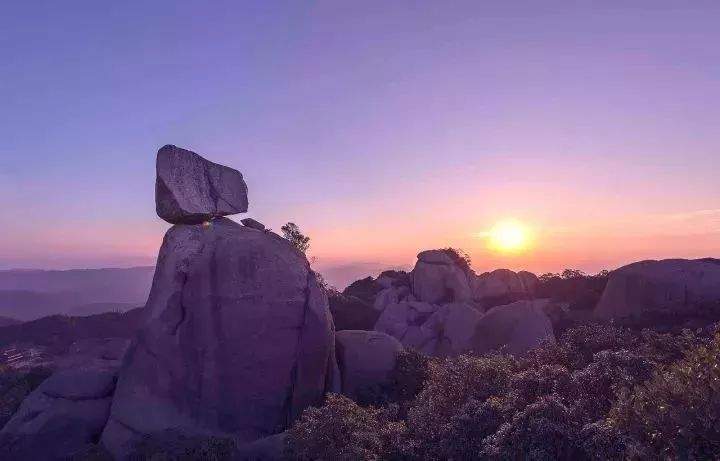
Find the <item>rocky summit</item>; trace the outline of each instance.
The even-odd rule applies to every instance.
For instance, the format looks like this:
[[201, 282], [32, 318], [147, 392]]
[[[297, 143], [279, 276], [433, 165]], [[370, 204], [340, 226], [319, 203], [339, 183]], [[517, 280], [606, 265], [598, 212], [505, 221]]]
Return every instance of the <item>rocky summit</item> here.
[[248, 208], [247, 187], [242, 175], [238, 170], [211, 162], [194, 152], [171, 145], [166, 145], [157, 152], [156, 173], [156, 210], [159, 217], [172, 224], [197, 224], [218, 217], [246, 212]]

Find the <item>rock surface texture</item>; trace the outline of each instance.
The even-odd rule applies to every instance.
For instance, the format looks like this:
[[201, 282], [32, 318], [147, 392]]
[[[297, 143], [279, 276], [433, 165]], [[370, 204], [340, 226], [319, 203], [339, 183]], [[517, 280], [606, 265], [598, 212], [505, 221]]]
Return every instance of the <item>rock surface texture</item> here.
[[676, 259], [641, 261], [619, 268], [611, 273], [606, 287], [594, 312], [595, 317], [603, 319], [633, 317], [652, 310], [692, 311], [706, 304], [720, 302], [720, 260], [707, 258], [699, 260]]
[[167, 232], [158, 259], [154, 282], [146, 308], [148, 320], [131, 345], [121, 371], [109, 421], [102, 436], [103, 445], [118, 459], [129, 457], [134, 444], [144, 436], [170, 429], [191, 434], [231, 435], [243, 444], [282, 431], [308, 406], [320, 402], [336, 371], [333, 327], [326, 299], [304, 255], [281, 237], [242, 226], [226, 218], [219, 218], [206, 225], [176, 225]]
[[555, 342], [552, 325], [544, 310], [547, 300], [534, 300], [532, 301], [520, 301], [510, 304], [491, 308], [477, 323], [474, 334], [470, 342], [470, 348], [476, 353], [483, 353], [503, 348], [508, 353], [520, 355], [538, 346], [545, 341]]
[[468, 275], [443, 250], [428, 250], [418, 254], [418, 260], [412, 272], [412, 292], [417, 300], [432, 303], [460, 302], [471, 300], [471, 292], [468, 280]]
[[97, 441], [109, 417], [112, 395], [115, 388], [117, 369], [109, 367], [99, 368], [88, 367], [60, 370], [53, 374], [25, 399], [18, 410], [0, 432], [0, 459], [35, 460], [40, 461], [66, 459]]
[[350, 330], [336, 332], [336, 344], [340, 371], [342, 379], [342, 393], [352, 398], [356, 398], [363, 390], [387, 382], [390, 372], [394, 369], [398, 353], [403, 350], [402, 345], [394, 338], [386, 334], [374, 331]]
[[167, 145], [158, 150], [156, 165], [156, 210], [159, 217], [173, 224], [198, 224], [217, 217], [246, 212], [248, 208], [247, 187], [241, 173], [234, 169], [208, 161], [194, 152], [171, 145]]
[[472, 298], [491, 307], [496, 304], [504, 304], [521, 299], [526, 299], [532, 296], [538, 283], [538, 277], [531, 273], [526, 271], [514, 272], [507, 269], [498, 269], [491, 272], [487, 272], [479, 275], [472, 275], [470, 278], [470, 284], [472, 292]]

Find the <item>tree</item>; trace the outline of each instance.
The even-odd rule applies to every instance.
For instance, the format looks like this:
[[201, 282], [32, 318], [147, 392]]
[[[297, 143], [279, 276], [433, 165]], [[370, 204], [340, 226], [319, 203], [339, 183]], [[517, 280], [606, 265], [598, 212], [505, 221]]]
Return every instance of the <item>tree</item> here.
[[288, 223], [282, 226], [281, 229], [283, 233], [283, 237], [291, 242], [297, 249], [303, 253], [306, 253], [310, 246], [310, 237], [304, 235], [300, 229], [299, 226], [292, 222], [288, 222]]

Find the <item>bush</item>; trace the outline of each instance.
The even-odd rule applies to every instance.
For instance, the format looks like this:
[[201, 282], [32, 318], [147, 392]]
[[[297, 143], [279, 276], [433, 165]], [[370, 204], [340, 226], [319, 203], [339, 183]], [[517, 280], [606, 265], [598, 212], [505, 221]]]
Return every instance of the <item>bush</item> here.
[[464, 355], [454, 358], [449, 358], [439, 362], [430, 362], [430, 376], [424, 388], [418, 395], [408, 414], [408, 427], [412, 435], [420, 440], [422, 452], [429, 456], [439, 448], [447, 425], [451, 420], [468, 401], [473, 400], [483, 402], [491, 397], [505, 394], [508, 390], [511, 378], [517, 368], [517, 364], [511, 356], [497, 355], [478, 357]]
[[407, 350], [399, 353], [397, 359], [395, 367], [391, 373], [389, 380], [389, 394], [393, 402], [405, 402], [414, 400], [419, 393], [421, 392], [430, 376], [430, 358], [413, 350]]
[[708, 459], [720, 459], [720, 334], [707, 345], [703, 345], [691, 351], [686, 358], [658, 372], [649, 382], [635, 387], [632, 392], [623, 392], [613, 407], [608, 418], [609, 422], [620, 431], [629, 435], [643, 448], [645, 456], [653, 458]]
[[541, 460], [574, 460], [582, 457], [582, 452], [578, 444], [578, 435], [569, 410], [560, 400], [554, 397], [544, 397], [513, 416], [511, 421], [502, 425], [498, 431], [485, 442], [482, 453], [486, 458], [499, 460], [514, 459]]
[[549, 273], [543, 274], [539, 277], [539, 283], [536, 289], [536, 295], [541, 298], [549, 298], [556, 302], [568, 302], [570, 310], [592, 310], [597, 304], [607, 283], [609, 274], [606, 270], [594, 275], [588, 275], [579, 270], [565, 269], [562, 273], [558, 274]]
[[597, 352], [608, 350], [612, 351], [632, 348], [637, 344], [637, 340], [631, 331], [610, 325], [596, 324], [589, 324], [567, 330], [560, 338], [556, 344], [549, 343], [540, 348], [534, 350], [529, 353], [526, 361], [536, 365], [549, 364], [561, 365], [570, 370], [582, 369], [590, 363]]
[[367, 278], [355, 281], [343, 290], [342, 294], [346, 296], [353, 296], [372, 304], [376, 295], [384, 288], [371, 277], [365, 277]]
[[306, 409], [298, 421], [288, 432], [289, 451], [291, 458], [299, 460], [336, 461], [376, 460], [393, 458], [393, 450], [400, 445], [399, 440], [405, 429], [404, 423], [393, 421], [391, 412], [373, 407], [361, 407], [348, 398], [337, 394], [329, 394], [323, 407]]
[[51, 373], [48, 369], [39, 367], [26, 370], [17, 370], [0, 366], [0, 429], [8, 422], [18, 409], [25, 397], [37, 388]]
[[463, 250], [449, 247], [441, 250], [450, 257], [456, 265], [460, 267], [467, 275], [473, 272], [471, 265], [471, 256]]
[[711, 340], [686, 331], [677, 335], [659, 333], [649, 330], [640, 332], [608, 325], [588, 325], [566, 331], [557, 344], [545, 344], [521, 360], [499, 354], [438, 359], [429, 359], [415, 352], [402, 353], [390, 383], [373, 403], [386, 406], [364, 408], [336, 395], [323, 408], [309, 410], [295, 439], [299, 459], [400, 459], [414, 461], [426, 460], [507, 459], [539, 460], [676, 459], [720, 459], [720, 332]]
[[129, 458], [134, 461], [189, 461], [202, 459], [208, 461], [223, 461], [232, 459], [236, 450], [236, 444], [232, 439], [226, 438], [207, 436], [186, 435], [172, 430], [146, 436], [135, 448]]

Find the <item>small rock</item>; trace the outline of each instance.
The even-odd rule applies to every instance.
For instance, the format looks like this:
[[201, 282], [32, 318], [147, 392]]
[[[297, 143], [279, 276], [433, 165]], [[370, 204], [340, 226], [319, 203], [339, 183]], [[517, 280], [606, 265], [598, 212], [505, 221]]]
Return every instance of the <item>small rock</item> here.
[[265, 225], [256, 220], [252, 218], [246, 218], [241, 220], [241, 223], [246, 227], [252, 228], [258, 230], [263, 231], [266, 229]]

